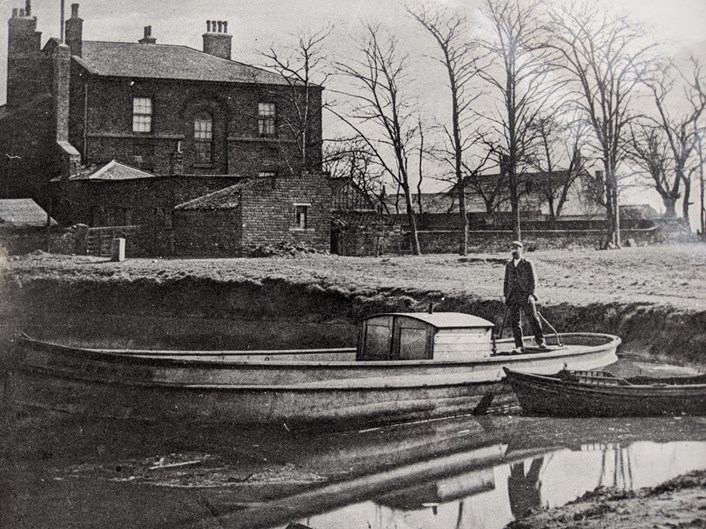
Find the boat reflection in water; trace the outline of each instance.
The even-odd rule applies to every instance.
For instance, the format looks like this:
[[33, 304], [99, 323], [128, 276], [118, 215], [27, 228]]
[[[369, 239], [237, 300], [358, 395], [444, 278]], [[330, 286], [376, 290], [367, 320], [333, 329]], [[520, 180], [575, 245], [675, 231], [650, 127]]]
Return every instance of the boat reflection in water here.
[[[465, 472], [404, 488], [324, 513], [308, 515], [296, 521], [316, 529], [331, 529], [344, 526], [383, 529], [394, 527], [433, 527], [441, 529], [475, 528], [498, 529], [536, 508], [549, 508], [563, 505], [600, 486], [611, 486], [629, 490], [655, 485], [692, 470], [706, 468], [706, 442], [673, 442], [662, 444], [651, 442], [638, 442], [625, 446], [614, 444], [583, 445], [578, 449], [557, 449], [538, 456], [517, 459], [507, 446], [496, 445], [498, 459], [488, 467]], [[478, 454], [482, 460], [490, 451], [486, 450]], [[294, 497], [295, 502], [306, 498]]]
[[39, 422], [36, 417], [21, 418], [1, 438], [12, 450], [12, 463], [0, 453], [0, 527], [69, 529], [168, 528], [172, 527], [282, 529], [295, 522], [315, 529], [416, 527], [498, 529], [535, 507], [560, 506], [601, 485], [633, 489], [653, 485], [692, 470], [706, 468], [706, 433], [700, 418], [582, 419], [495, 417], [466, 417], [339, 433], [234, 428], [230, 429], [171, 425], [168, 429], [130, 423], [73, 421]]

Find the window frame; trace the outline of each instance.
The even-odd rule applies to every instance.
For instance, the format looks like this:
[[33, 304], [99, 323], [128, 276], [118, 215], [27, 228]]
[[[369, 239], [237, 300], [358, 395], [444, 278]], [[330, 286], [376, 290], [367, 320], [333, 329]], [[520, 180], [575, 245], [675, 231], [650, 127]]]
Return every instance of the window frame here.
[[258, 102], [258, 133], [260, 137], [277, 137], [277, 104], [273, 102]]
[[[132, 96], [132, 132], [139, 134], [149, 134], [153, 133], [154, 127], [154, 102], [152, 96]], [[144, 103], [145, 101], [149, 102], [148, 107]]]
[[[193, 135], [195, 164], [205, 165], [209, 165], [213, 164], [214, 145], [214, 135], [213, 131], [214, 119], [212, 114], [205, 110], [194, 115], [193, 122]], [[203, 129], [197, 129], [197, 124], [203, 124], [208, 125]], [[198, 136], [203, 134], [203, 138]], [[209, 119], [202, 119], [206, 117]]]
[[[309, 216], [309, 211], [312, 203], [293, 203], [294, 211], [294, 229], [303, 231], [310, 229]], [[300, 215], [300, 208], [303, 208], [303, 224]]]

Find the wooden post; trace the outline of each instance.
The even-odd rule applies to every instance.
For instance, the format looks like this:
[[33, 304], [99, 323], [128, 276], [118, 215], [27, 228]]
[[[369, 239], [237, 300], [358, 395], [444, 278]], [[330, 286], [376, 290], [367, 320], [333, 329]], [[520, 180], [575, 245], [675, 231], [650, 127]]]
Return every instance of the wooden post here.
[[111, 255], [111, 261], [118, 262], [123, 262], [125, 259], [126, 238], [112, 238]]
[[46, 241], [46, 249], [47, 253], [51, 253], [51, 222], [52, 200], [49, 196], [48, 205], [47, 218], [47, 222], [46, 229], [47, 227], [46, 236], [47, 240]]

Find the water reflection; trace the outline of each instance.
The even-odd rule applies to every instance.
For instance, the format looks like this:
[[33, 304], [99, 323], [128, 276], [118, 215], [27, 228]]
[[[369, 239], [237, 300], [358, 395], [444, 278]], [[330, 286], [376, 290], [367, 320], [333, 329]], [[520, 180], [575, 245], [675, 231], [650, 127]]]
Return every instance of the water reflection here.
[[27, 528], [146, 528], [177, 527], [283, 528], [294, 521], [316, 529], [418, 527], [498, 529], [533, 508], [559, 506], [601, 485], [633, 489], [653, 485], [694, 469], [706, 468], [706, 431], [703, 418], [587, 419], [554, 419], [495, 417], [464, 417], [421, 424], [381, 428], [369, 431], [337, 433], [166, 425], [149, 427], [143, 424], [50, 420], [43, 417], [25, 417], [0, 434], [0, 527]]
[[385, 529], [397, 527], [433, 527], [441, 529], [482, 528], [487, 529], [502, 528], [512, 520], [525, 515], [533, 508], [560, 506], [600, 486], [611, 486], [629, 490], [656, 485], [676, 476], [692, 470], [706, 468], [706, 442], [672, 442], [663, 444], [651, 442], [638, 442], [625, 446], [618, 444], [587, 444], [576, 450], [555, 450], [540, 456], [514, 461], [512, 452], [506, 451], [501, 458], [512, 462], [496, 464], [489, 468], [461, 474], [399, 490], [368, 501], [358, 502], [333, 511], [303, 518], [298, 521], [317, 529], [338, 528], [345, 521], [345, 527], [368, 527], [372, 529]]

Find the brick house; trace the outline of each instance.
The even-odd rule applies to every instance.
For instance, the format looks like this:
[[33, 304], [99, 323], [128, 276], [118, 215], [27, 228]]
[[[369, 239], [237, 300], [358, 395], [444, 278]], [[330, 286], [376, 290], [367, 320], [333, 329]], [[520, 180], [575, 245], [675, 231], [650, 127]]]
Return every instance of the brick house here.
[[[65, 23], [64, 43], [51, 37], [42, 48], [29, 0], [24, 9], [14, 9], [9, 24], [7, 102], [0, 110], [0, 149], [13, 161], [2, 168], [3, 196], [32, 196], [63, 224], [86, 223], [92, 226], [139, 224], [149, 233], [154, 245], [147, 253], [169, 253], [174, 249], [194, 247], [175, 239], [180, 234], [194, 237], [197, 224], [203, 238], [230, 240], [232, 233], [241, 233], [238, 249], [230, 244], [229, 254], [238, 255], [247, 247], [279, 241], [306, 242], [327, 250], [330, 242], [330, 222], [319, 222], [329, 214], [330, 194], [328, 179], [321, 171], [321, 87], [294, 85], [278, 74], [232, 60], [227, 21], [207, 21], [202, 51], [179, 45], [158, 44], [149, 25], [138, 42], [84, 41], [78, 3], [71, 6], [71, 16]], [[182, 225], [190, 210], [181, 207], [177, 231], [173, 219], [179, 205], [230, 187], [245, 190], [238, 202], [239, 213], [229, 219], [242, 225], [224, 224], [220, 208], [202, 210], [202, 218], [191, 230]], [[291, 126], [298, 118], [297, 107], [308, 89], [311, 113], [304, 135]], [[302, 213], [310, 220], [307, 229], [298, 229]], [[272, 211], [288, 216], [272, 223]], [[249, 190], [262, 190], [262, 198]], [[265, 208], [263, 200], [275, 201]], [[212, 231], [224, 231], [223, 238]]]

